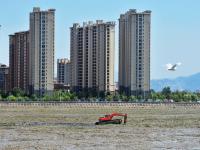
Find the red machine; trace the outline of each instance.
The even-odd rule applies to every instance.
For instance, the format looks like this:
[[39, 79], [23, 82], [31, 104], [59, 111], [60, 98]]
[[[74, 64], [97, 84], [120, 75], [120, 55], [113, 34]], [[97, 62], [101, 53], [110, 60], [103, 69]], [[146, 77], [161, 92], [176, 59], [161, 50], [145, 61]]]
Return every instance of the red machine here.
[[100, 117], [98, 122], [95, 123], [95, 125], [108, 124], [121, 124], [122, 123], [122, 119], [113, 119], [113, 117], [118, 116], [123, 116], [124, 118], [124, 124], [126, 124], [127, 120], [127, 114], [115, 113], [113, 113], [109, 115], [105, 115], [105, 117]]

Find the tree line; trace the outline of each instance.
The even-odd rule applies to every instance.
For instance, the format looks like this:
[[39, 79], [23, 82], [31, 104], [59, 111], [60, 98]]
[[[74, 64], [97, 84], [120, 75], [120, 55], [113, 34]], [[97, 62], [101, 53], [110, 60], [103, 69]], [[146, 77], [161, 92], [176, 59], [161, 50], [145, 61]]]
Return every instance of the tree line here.
[[116, 92], [114, 93], [102, 93], [90, 94], [83, 92], [75, 93], [63, 91], [62, 90], [54, 91], [51, 96], [49, 95], [45, 95], [40, 97], [34, 94], [35, 95], [28, 95], [22, 90], [18, 88], [15, 88], [10, 92], [6, 94], [2, 92], [0, 92], [0, 100], [3, 101], [54, 101], [89, 101], [93, 102], [106, 101], [127, 102], [196, 102], [200, 102], [200, 93], [196, 92], [184, 91], [173, 91], [168, 87], [164, 87], [162, 91], [158, 92], [156, 92], [153, 90], [151, 90], [150, 94], [148, 97], [136, 96], [128, 96], [124, 94], [120, 94]]

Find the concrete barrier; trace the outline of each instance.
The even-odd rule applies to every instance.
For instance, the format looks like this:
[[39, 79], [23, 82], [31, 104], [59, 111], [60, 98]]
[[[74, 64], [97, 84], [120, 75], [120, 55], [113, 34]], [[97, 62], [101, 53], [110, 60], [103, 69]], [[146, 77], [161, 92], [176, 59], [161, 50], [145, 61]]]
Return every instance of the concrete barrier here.
[[71, 107], [82, 108], [99, 107], [120, 107], [134, 108], [137, 107], [144, 108], [161, 107], [168, 107], [172, 108], [177, 107], [183, 107], [187, 108], [196, 107], [200, 108], [200, 103], [134, 103], [126, 102], [128, 103], [110, 102], [102, 102], [98, 103], [94, 102], [0, 102], [0, 107], [62, 107], [73, 108]]

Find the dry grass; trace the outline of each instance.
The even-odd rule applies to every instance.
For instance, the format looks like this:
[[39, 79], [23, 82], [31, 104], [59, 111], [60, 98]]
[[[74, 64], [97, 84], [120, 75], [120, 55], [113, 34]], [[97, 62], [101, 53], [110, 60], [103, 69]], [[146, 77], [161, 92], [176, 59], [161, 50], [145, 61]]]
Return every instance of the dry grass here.
[[[200, 109], [197, 107], [186, 107], [180, 106], [176, 107], [166, 106], [149, 107], [137, 106], [132, 107], [120, 106], [88, 106], [84, 108], [75, 106], [66, 107], [62, 106], [38, 107], [29, 106], [23, 107], [24, 106], [16, 107], [0, 107], [0, 149], [105, 149], [171, 149], [169, 148], [178, 149], [186, 149], [200, 147]], [[128, 113], [128, 123], [125, 125], [111, 125], [95, 126], [94, 124], [101, 115], [113, 113], [112, 112]]]

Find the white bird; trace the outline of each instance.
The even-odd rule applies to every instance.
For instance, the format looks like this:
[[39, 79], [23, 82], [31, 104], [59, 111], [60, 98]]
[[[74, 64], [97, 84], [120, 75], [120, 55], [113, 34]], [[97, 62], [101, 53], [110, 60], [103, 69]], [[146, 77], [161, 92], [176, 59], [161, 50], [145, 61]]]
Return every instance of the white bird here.
[[166, 66], [167, 70], [172, 71], [176, 71], [178, 65], [179, 66], [182, 64], [180, 62], [173, 65], [171, 64], [166, 64]]

